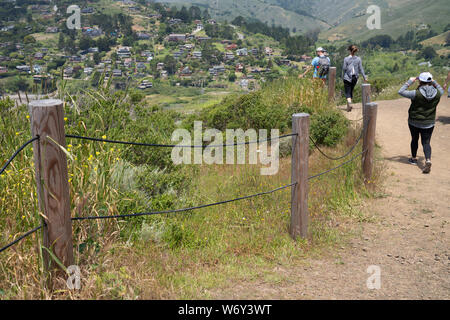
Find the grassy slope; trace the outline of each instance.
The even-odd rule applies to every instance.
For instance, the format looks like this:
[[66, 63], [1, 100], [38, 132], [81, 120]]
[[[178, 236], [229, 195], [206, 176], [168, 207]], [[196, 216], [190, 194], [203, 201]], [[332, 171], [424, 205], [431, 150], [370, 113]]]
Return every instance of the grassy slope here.
[[[204, 209], [189, 213], [122, 220], [109, 220], [74, 224], [74, 239], [76, 263], [81, 267], [82, 290], [74, 292], [63, 290], [54, 294], [42, 289], [41, 276], [42, 269], [35, 248], [40, 235], [36, 234], [0, 255], [0, 299], [59, 298], [133, 299], [178, 298], [208, 298], [211, 292], [236, 281], [261, 278], [274, 284], [287, 280], [270, 270], [280, 264], [303, 263], [304, 259], [325, 249], [340, 245], [355, 229], [351, 225], [371, 218], [363, 214], [357, 205], [365, 193], [361, 191], [360, 160], [335, 172], [311, 182], [309, 204], [312, 240], [294, 242], [288, 235], [290, 200], [290, 192], [286, 190], [271, 195]], [[91, 215], [134, 211], [134, 204], [143, 193], [135, 188], [135, 175], [144, 168], [132, 165], [123, 159], [123, 155], [129, 153], [131, 149], [104, 144], [69, 141], [74, 146], [68, 146], [75, 159], [69, 162], [72, 209], [72, 215]], [[239, 165], [187, 166], [187, 170], [192, 170], [192, 185], [178, 196], [174, 208], [213, 202], [272, 189], [290, 183], [290, 156], [281, 159], [278, 175], [262, 177], [259, 166]], [[0, 220], [1, 244], [6, 243], [39, 222], [35, 189], [32, 152], [29, 147], [0, 178], [0, 210], [6, 217]], [[2, 138], [6, 147], [0, 155], [3, 159], [12, 153], [18, 145], [29, 137], [26, 105], [9, 111], [3, 110], [2, 117], [8, 124], [1, 122]], [[299, 81], [279, 98], [283, 101], [290, 101], [296, 97], [303, 103], [313, 107], [324, 107], [313, 102], [326, 100], [326, 91], [313, 91], [306, 81]], [[310, 159], [310, 174], [318, 173], [335, 165], [314, 151]], [[324, 148], [329, 154], [342, 154], [356, 139], [358, 129], [352, 132], [334, 149]], [[72, 128], [83, 121], [82, 116], [68, 112], [67, 126]], [[276, 86], [263, 94], [270, 96], [280, 95], [280, 88]], [[94, 134], [100, 136], [104, 133], [99, 131]], [[86, 117], [96, 117], [87, 112]]]
[[363, 40], [379, 34], [388, 34], [395, 38], [405, 33], [409, 30], [413, 30], [422, 23], [429, 24], [436, 30], [442, 30], [448, 22], [448, 17], [450, 14], [450, 8], [447, 0], [438, 0], [431, 2], [425, 2], [417, 0], [405, 0], [397, 2], [388, 9], [382, 9], [381, 22], [382, 29], [378, 30], [369, 30], [366, 25], [369, 15], [351, 19], [334, 28], [331, 29], [321, 34], [321, 39], [333, 39], [336, 34], [341, 35], [344, 39]]
[[240, 15], [247, 17], [258, 19], [269, 24], [281, 25], [290, 28], [291, 30], [295, 27], [298, 32], [308, 30], [318, 26], [326, 28], [328, 25], [318, 20], [290, 11], [276, 5], [272, 5], [259, 0], [249, 0], [245, 1], [233, 0], [222, 0], [218, 1], [219, 6], [219, 10], [215, 10], [215, 7], [210, 0], [171, 0], [166, 2], [177, 4], [190, 4], [192, 3], [204, 5], [209, 5], [211, 14], [212, 17], [221, 20], [226, 20], [230, 21]]

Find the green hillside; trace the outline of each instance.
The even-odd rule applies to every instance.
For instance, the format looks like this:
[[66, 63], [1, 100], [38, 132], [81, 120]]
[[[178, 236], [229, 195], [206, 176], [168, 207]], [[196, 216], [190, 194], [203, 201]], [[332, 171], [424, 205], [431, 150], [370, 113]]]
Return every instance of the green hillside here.
[[168, 0], [164, 2], [180, 5], [193, 4], [208, 8], [212, 17], [218, 20], [225, 20], [230, 21], [239, 16], [257, 19], [270, 25], [274, 24], [289, 28], [293, 32], [302, 33], [308, 30], [313, 29], [318, 27], [322, 29], [329, 28], [328, 24], [313, 17], [286, 9], [276, 4], [272, 1], [250, 0], [243, 1], [235, 0], [222, 0], [218, 1], [202, 0]]
[[381, 21], [381, 30], [369, 30], [366, 25], [369, 15], [365, 14], [361, 16], [352, 18], [333, 28], [322, 33], [320, 39], [337, 40], [342, 39], [365, 40], [376, 35], [383, 34], [387, 34], [394, 38], [399, 36], [410, 30], [417, 30], [422, 27], [430, 26], [435, 30], [442, 32], [443, 28], [449, 23], [450, 7], [447, 0], [438, 0], [431, 2], [425, 2], [417, 0], [399, 0], [395, 1], [389, 1], [389, 7], [382, 8]]

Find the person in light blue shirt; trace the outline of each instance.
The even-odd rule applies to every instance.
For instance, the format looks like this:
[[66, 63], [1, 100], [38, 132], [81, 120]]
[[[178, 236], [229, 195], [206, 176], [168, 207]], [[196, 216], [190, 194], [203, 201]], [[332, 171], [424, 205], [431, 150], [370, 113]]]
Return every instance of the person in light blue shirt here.
[[325, 51], [322, 47], [318, 47], [316, 51], [317, 55], [312, 61], [310, 66], [306, 69], [305, 73], [298, 77], [302, 77], [312, 68], [314, 68], [313, 78], [316, 79], [321, 79], [325, 84], [327, 77], [327, 75], [329, 71], [330, 63], [331, 63], [329, 58], [325, 55]]

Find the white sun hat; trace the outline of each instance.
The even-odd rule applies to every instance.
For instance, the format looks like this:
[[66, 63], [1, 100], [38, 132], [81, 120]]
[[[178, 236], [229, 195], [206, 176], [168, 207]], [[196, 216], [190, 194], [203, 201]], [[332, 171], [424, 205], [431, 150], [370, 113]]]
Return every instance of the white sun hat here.
[[428, 83], [433, 81], [433, 77], [431, 73], [427, 72], [424, 72], [419, 75], [419, 80], [422, 82]]
[[320, 47], [318, 48], [317, 48], [316, 52], [322, 51], [320, 52], [325, 52], [324, 48]]

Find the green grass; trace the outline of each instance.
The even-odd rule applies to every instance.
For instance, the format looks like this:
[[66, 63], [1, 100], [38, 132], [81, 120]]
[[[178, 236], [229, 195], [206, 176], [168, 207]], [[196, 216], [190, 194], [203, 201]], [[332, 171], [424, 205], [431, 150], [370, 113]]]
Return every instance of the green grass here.
[[[82, 289], [75, 292], [66, 290], [64, 279], [60, 279], [60, 291], [52, 292], [43, 286], [43, 272], [36, 250], [41, 236], [37, 233], [0, 255], [0, 299], [188, 299], [210, 298], [231, 283], [251, 281], [262, 278], [275, 284], [283, 282], [285, 278], [272, 272], [274, 265], [294, 266], [317, 254], [341, 245], [357, 231], [349, 227], [372, 218], [357, 206], [369, 194], [362, 184], [360, 161], [354, 162], [324, 177], [311, 181], [308, 205], [311, 219], [309, 240], [294, 241], [289, 237], [290, 191], [285, 190], [269, 195], [179, 214], [126, 219], [73, 222], [75, 263], [81, 267]], [[225, 200], [273, 189], [291, 182], [291, 166], [289, 153], [281, 159], [279, 172], [272, 176], [261, 176], [260, 165], [211, 165], [174, 167], [167, 161], [171, 150], [146, 149], [72, 140], [68, 140], [67, 148], [74, 158], [68, 161], [72, 216], [117, 214], [179, 208]], [[175, 123], [182, 115], [172, 111], [162, 111], [143, 102], [133, 102], [121, 92], [113, 93], [106, 89], [88, 90], [71, 97], [66, 93], [66, 131], [71, 133], [124, 140], [168, 143]], [[40, 223], [36, 198], [32, 151], [29, 147], [18, 157], [5, 175], [0, 176], [1, 244], [5, 243]], [[278, 106], [299, 104], [326, 111], [330, 107], [323, 103], [327, 94], [310, 85], [299, 86], [304, 80], [293, 81], [288, 79], [275, 83], [260, 92], [265, 101], [277, 102]], [[23, 142], [29, 138], [29, 121], [25, 104], [11, 110], [8, 102], [1, 102], [0, 139], [4, 147], [0, 156], [3, 161]], [[334, 148], [323, 147], [330, 154], [341, 154], [354, 143], [360, 129], [349, 129], [347, 135], [338, 141]], [[309, 159], [311, 175], [336, 165], [313, 151]], [[130, 116], [130, 110], [134, 110], [137, 119]]]

